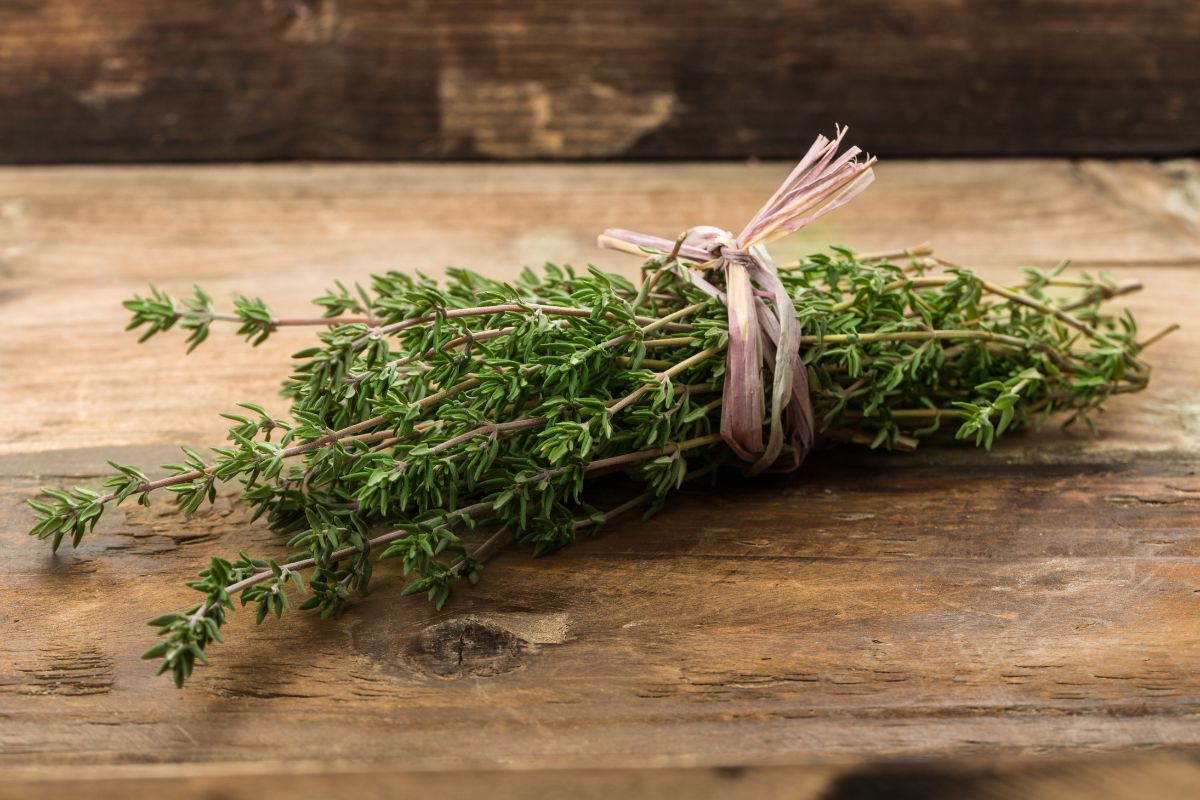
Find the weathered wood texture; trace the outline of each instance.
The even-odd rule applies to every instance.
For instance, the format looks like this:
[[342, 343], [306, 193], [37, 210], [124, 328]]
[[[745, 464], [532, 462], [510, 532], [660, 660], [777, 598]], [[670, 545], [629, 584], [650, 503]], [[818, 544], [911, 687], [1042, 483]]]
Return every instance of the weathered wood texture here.
[[1004, 753], [1041, 755], [1200, 745], [1200, 368], [1194, 299], [1200, 267], [1196, 164], [1053, 162], [884, 164], [877, 185], [851, 206], [775, 250], [780, 259], [832, 240], [868, 249], [935, 239], [944, 256], [1002, 276], [1021, 263], [1052, 264], [1064, 256], [1146, 282], [1147, 290], [1129, 300], [1148, 332], [1177, 319], [1187, 327], [1152, 350], [1159, 371], [1149, 392], [1113, 401], [1100, 439], [1055, 431], [1010, 439], [990, 453], [947, 445], [895, 457], [852, 450], [819, 454], [800, 474], [685, 493], [649, 524], [632, 521], [544, 560], [507, 552], [439, 615], [416, 598], [401, 598], [399, 576], [383, 567], [377, 590], [335, 625], [300, 615], [255, 629], [248, 614], [235, 614], [213, 662], [180, 694], [137, 658], [153, 638], [143, 619], [191, 600], [181, 584], [215, 552], [270, 551], [277, 539], [226, 499], [186, 523], [166, 505], [114, 512], [79, 550], [56, 557], [24, 534], [35, 487], [101, 475], [106, 457], [154, 465], [173, 457], [174, 443], [202, 445], [220, 438], [233, 401], [273, 397], [285, 357], [310, 335], [294, 329], [254, 351], [221, 334], [189, 358], [171, 337], [135, 346], [118, 301], [150, 280], [175, 290], [200, 280], [220, 299], [237, 288], [296, 309], [337, 276], [351, 280], [385, 268], [433, 268], [448, 261], [499, 275], [544, 259], [597, 262], [631, 272], [634, 263], [593, 249], [594, 232], [607, 225], [638, 225], [670, 236], [688, 224], [740, 225], [787, 168], [783, 165], [379, 167], [37, 168], [0, 170], [0, 608], [0, 766], [14, 769], [200, 762], [322, 761], [393, 768], [731, 764]]
[[435, 797], [441, 800], [535, 800], [600, 800], [607, 798], [650, 800], [679, 797], [691, 800], [736, 800], [740, 798], [770, 798], [774, 800], [958, 800], [1146, 800], [1150, 798], [1188, 798], [1200, 795], [1200, 765], [1192, 758], [1158, 756], [1110, 759], [1091, 758], [1049, 762], [1018, 758], [908, 764], [890, 763], [839, 766], [815, 764], [753, 767], [600, 769], [428, 771], [341, 769], [281, 762], [228, 765], [201, 764], [77, 770], [69, 777], [43, 773], [10, 773], [0, 785], [0, 800], [80, 796], [81, 780], [87, 781], [85, 796], [93, 800], [126, 800], [130, 797], [167, 797], [188, 800], [383, 800], [387, 798]]
[[417, 2], [357, 0], [149, 3], [138, 0], [8, 0], [0, 3], [0, 162], [295, 159], [793, 157], [811, 133], [839, 122], [854, 125], [865, 148], [884, 155], [1143, 155], [1200, 153], [1200, 5], [1174, 0], [1052, 0], [1038, 3], [857, 0], [766, 0], [749, 5], [728, 0], [565, 2], [561, 0]]

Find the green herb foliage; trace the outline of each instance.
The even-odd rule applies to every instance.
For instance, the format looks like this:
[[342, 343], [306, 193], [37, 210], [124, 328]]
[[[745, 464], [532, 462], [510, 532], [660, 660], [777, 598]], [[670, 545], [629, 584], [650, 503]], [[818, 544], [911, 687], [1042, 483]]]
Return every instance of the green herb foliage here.
[[[203, 290], [181, 301], [156, 288], [125, 303], [144, 339], [177, 326], [188, 333], [189, 350], [205, 340], [214, 322], [231, 322], [255, 345], [284, 325], [322, 325], [318, 344], [297, 353], [283, 392], [293, 402], [287, 419], [272, 418], [260, 405], [240, 403], [225, 444], [204, 455], [189, 449], [155, 481], [137, 467], [117, 464], [102, 490], [48, 490], [32, 504], [38, 518], [32, 533], [57, 547], [66, 536], [77, 546], [108, 506], [133, 498], [144, 505], [162, 488], [189, 514], [215, 497], [219, 484], [240, 483], [241, 497], [286, 538], [277, 558], [215, 558], [190, 586], [203, 597], [189, 609], [151, 619], [163, 639], [146, 653], [182, 686], [237, 602], [255, 607], [259, 622], [297, 607], [337, 618], [354, 595], [368, 591], [375, 560], [396, 558], [410, 581], [405, 593], [423, 593], [440, 608], [458, 580], [476, 581], [488, 557], [514, 539], [541, 556], [596, 530], [615, 515], [639, 508], [652, 512], [674, 488], [731, 460], [719, 435], [726, 327], [725, 308], [680, 277], [684, 265], [657, 257], [646, 262], [641, 286], [594, 269], [581, 272], [549, 265], [508, 284], [462, 270], [450, 270], [444, 284], [395, 272], [375, 277], [369, 289], [338, 286], [315, 301], [324, 317], [279, 320], [260, 299], [236, 298], [233, 314], [217, 313]], [[1103, 278], [1029, 269], [1017, 284], [999, 286], [919, 252], [867, 258], [838, 247], [780, 270], [800, 321], [814, 408], [823, 440], [908, 450], [943, 427], [985, 448], [1001, 433], [1037, 424], [1057, 411], [1086, 424], [1110, 395], [1141, 389], [1148, 381], [1131, 316], [1104, 313], [1103, 302], [1131, 288]], [[596, 508], [592, 478], [621, 470], [641, 484], [640, 494], [614, 507]]]

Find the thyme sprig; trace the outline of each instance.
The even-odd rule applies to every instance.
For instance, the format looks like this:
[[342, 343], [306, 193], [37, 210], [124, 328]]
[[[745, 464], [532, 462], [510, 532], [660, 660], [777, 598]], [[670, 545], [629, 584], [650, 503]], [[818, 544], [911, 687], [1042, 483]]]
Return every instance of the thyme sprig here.
[[[150, 620], [163, 639], [146, 653], [181, 685], [219, 636], [229, 609], [254, 604], [259, 622], [297, 607], [337, 618], [355, 594], [368, 592], [376, 560], [398, 559], [410, 593], [423, 593], [440, 608], [460, 580], [476, 581], [490, 556], [512, 540], [542, 556], [639, 507], [652, 514], [677, 487], [734, 460], [720, 433], [729, 321], [724, 304], [694, 287], [671, 252], [647, 259], [639, 286], [617, 275], [550, 265], [510, 283], [451, 269], [444, 283], [394, 272], [375, 277], [368, 288], [338, 286], [318, 299], [320, 317], [278, 318], [261, 299], [237, 298], [231, 313], [218, 312], [203, 289], [179, 299], [158, 288], [125, 303], [144, 338], [178, 327], [186, 331], [189, 351], [207, 338], [213, 325], [228, 323], [255, 345], [289, 324], [318, 326], [317, 344], [296, 353], [284, 389], [292, 408], [284, 420], [249, 402], [224, 415], [231, 423], [227, 442], [205, 454], [189, 449], [157, 479], [135, 466], [116, 463], [101, 488], [47, 489], [31, 503], [38, 519], [31, 533], [58, 547], [67, 537], [77, 547], [108, 507], [132, 498], [145, 506], [163, 489], [187, 515], [214, 499], [221, 484], [237, 483], [242, 498], [284, 535], [278, 557], [215, 558], [190, 586], [203, 596], [197, 605]], [[1012, 430], [1038, 425], [1054, 412], [1086, 425], [1112, 394], [1145, 388], [1150, 374], [1132, 315], [1107, 311], [1107, 302], [1138, 287], [1106, 277], [1030, 268], [1022, 281], [1002, 286], [935, 258], [927, 248], [866, 256], [838, 247], [779, 269], [779, 279], [794, 304], [816, 427], [822, 440], [905, 450], [953, 422], [954, 435], [985, 447]], [[626, 483], [598, 492], [596, 478], [618, 470], [642, 486], [623, 502], [601, 502]]]

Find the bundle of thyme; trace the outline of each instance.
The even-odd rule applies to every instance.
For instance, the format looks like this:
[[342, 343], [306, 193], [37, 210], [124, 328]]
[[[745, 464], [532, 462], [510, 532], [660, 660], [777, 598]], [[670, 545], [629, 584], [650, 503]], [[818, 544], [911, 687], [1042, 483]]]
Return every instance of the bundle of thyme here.
[[[32, 535], [77, 546], [108, 506], [133, 498], [145, 506], [164, 489], [187, 515], [214, 499], [220, 484], [238, 482], [242, 499], [286, 538], [281, 555], [216, 558], [189, 586], [203, 596], [194, 606], [151, 619], [163, 639], [146, 653], [181, 685], [219, 633], [234, 600], [256, 606], [258, 622], [297, 606], [337, 618], [352, 596], [369, 590], [374, 561], [396, 557], [410, 580], [404, 594], [424, 593], [440, 608], [458, 580], [476, 581], [489, 557], [514, 540], [541, 556], [629, 511], [655, 511], [674, 488], [731, 464], [748, 472], [794, 468], [816, 440], [906, 450], [945, 427], [988, 448], [995, 437], [1066, 411], [1066, 423], [1085, 422], [1111, 395], [1145, 388], [1149, 374], [1131, 315], [1106, 313], [1105, 301], [1138, 287], [1104, 278], [1027, 268], [1021, 281], [1000, 285], [936, 258], [928, 248], [867, 255], [839, 247], [777, 269], [761, 246], [765, 238], [793, 230], [852, 197], [870, 178], [870, 161], [835, 155], [839, 137], [821, 141], [740, 237], [698, 228], [672, 243], [621, 231], [607, 232], [601, 243], [644, 254], [640, 284], [591, 268], [582, 272], [550, 265], [505, 283], [464, 270], [449, 270], [444, 283], [391, 271], [352, 291], [341, 284], [316, 300], [323, 317], [282, 319], [258, 298], [237, 297], [231, 313], [218, 312], [203, 289], [180, 299], [157, 289], [125, 302], [143, 339], [180, 327], [192, 349], [205, 340], [214, 324], [230, 322], [254, 345], [286, 325], [320, 326], [319, 343], [297, 353], [283, 391], [292, 407], [286, 420], [241, 402], [224, 445], [203, 454], [187, 448], [161, 479], [118, 462], [102, 488], [47, 489], [32, 504], [38, 518]], [[622, 500], [600, 504], [594, 479], [615, 471], [633, 478], [616, 484]]]

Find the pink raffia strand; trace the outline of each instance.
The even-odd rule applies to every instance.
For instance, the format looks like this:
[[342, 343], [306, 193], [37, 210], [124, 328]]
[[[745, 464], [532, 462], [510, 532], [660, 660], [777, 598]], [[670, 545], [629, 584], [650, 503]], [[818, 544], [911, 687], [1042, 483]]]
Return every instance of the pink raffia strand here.
[[[703, 225], [688, 230], [677, 257], [698, 266], [681, 266], [677, 271], [701, 291], [722, 300], [728, 309], [729, 327], [721, 427], [723, 439], [740, 459], [750, 464], [748, 472], [753, 475], [767, 468], [790, 470], [798, 467], [813, 445], [815, 430], [806, 369], [799, 351], [801, 331], [792, 302], [764, 245], [795, 232], [853, 199], [873, 181], [873, 157], [859, 161], [860, 149], [854, 146], [837, 155], [847, 129], [838, 127], [833, 141], [821, 135], [771, 198], [764, 204], [736, 238], [730, 231]], [[676, 241], [620, 229], [608, 229], [598, 239], [599, 246], [638, 255], [666, 255], [674, 249]], [[771, 420], [766, 440], [762, 437], [766, 402], [762, 374], [764, 362], [772, 374]], [[724, 292], [705, 276], [724, 274]], [[790, 457], [781, 458], [785, 441], [791, 445]]]

